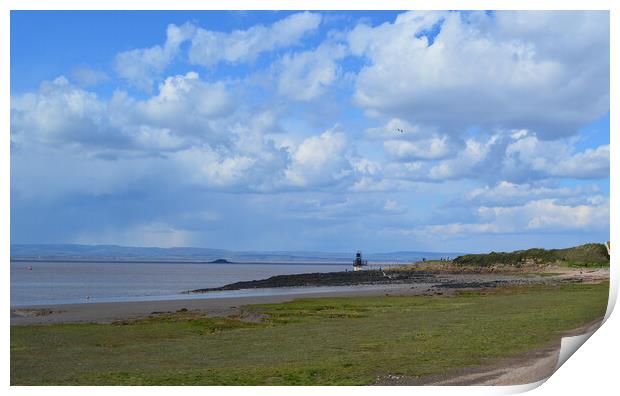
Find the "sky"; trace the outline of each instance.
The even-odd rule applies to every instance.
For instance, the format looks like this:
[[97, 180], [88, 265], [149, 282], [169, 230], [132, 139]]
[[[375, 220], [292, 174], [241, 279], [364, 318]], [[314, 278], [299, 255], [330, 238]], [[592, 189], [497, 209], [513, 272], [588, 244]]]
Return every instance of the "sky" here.
[[609, 72], [609, 13], [577, 11], [534, 12], [300, 11], [182, 11], [11, 11], [11, 243], [69, 243], [167, 247], [188, 246], [246, 250], [362, 251], [381, 252], [408, 250], [482, 252], [539, 247], [554, 248], [609, 240], [609, 162], [610, 155]]

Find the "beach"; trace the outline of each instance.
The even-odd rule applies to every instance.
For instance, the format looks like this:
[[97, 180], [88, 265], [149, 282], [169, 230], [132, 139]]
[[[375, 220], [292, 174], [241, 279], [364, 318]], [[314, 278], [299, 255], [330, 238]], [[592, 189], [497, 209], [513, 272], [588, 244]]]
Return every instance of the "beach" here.
[[[423, 269], [398, 276], [395, 272], [381, 271], [381, 275], [344, 273], [280, 275], [261, 280], [235, 283], [209, 291], [188, 292], [185, 299], [64, 304], [45, 304], [11, 309], [12, 384], [87, 385], [272, 385], [277, 384], [300, 385], [509, 385], [536, 382], [552, 374], [557, 365], [562, 337], [591, 331], [599, 326], [607, 301], [609, 268], [567, 268], [551, 267], [537, 274], [526, 270], [497, 273], [493, 271], [451, 273], [441, 270], [430, 274]], [[40, 356], [49, 356], [55, 362], [37, 366]], [[373, 281], [369, 284], [349, 285], [350, 279]], [[304, 282], [317, 283], [315, 287], [289, 287]], [[238, 292], [261, 292], [267, 294], [239, 296]], [[333, 286], [334, 278], [347, 286]], [[528, 332], [523, 333], [523, 323], [528, 323]], [[241, 285], [255, 289], [237, 290]]]

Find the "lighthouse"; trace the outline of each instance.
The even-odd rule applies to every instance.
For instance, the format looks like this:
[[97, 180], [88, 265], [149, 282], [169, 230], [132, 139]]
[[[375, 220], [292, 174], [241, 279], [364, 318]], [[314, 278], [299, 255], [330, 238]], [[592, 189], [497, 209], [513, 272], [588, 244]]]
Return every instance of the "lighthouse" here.
[[362, 269], [362, 267], [367, 265], [367, 260], [363, 260], [361, 251], [357, 251], [355, 258], [353, 262], [353, 267], [354, 271], [358, 271]]

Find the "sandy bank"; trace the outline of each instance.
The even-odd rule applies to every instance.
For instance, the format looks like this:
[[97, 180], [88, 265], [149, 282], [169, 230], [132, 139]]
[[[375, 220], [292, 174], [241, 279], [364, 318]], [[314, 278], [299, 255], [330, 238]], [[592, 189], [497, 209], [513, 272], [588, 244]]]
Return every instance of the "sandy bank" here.
[[432, 288], [432, 284], [419, 284], [415, 285], [389, 285], [373, 289], [345, 290], [328, 292], [286, 294], [263, 296], [175, 300], [98, 303], [44, 305], [11, 309], [11, 325], [94, 322], [99, 323], [109, 323], [117, 320], [134, 319], [145, 317], [155, 312], [172, 312], [185, 308], [189, 310], [199, 310], [210, 316], [226, 316], [235, 314], [242, 305], [279, 303], [301, 298], [310, 298], [348, 296], [366, 296], [391, 294], [406, 295], [421, 295], [429, 293]]

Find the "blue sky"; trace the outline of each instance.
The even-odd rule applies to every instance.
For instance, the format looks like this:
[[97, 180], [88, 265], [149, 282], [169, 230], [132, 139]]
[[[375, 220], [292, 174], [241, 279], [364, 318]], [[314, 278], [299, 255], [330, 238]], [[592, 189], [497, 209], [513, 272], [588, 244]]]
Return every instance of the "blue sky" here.
[[140, 246], [198, 246], [245, 250], [393, 251], [398, 250], [479, 251], [566, 246], [609, 239], [609, 14], [605, 12], [403, 12], [369, 11], [347, 12], [178, 12], [160, 11], [104, 12], [11, 12], [11, 242], [113, 244]]

